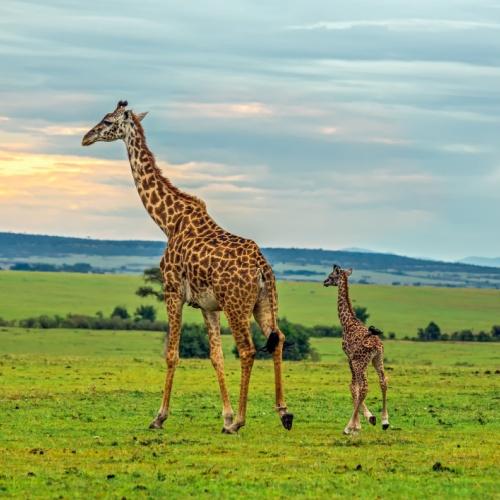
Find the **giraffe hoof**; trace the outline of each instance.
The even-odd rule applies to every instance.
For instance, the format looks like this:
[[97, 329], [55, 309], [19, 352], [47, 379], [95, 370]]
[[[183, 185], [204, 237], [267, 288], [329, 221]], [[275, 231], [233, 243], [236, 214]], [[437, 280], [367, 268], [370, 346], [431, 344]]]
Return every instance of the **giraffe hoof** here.
[[282, 415], [281, 416], [281, 421], [284, 428], [288, 430], [291, 430], [293, 422], [294, 415], [290, 413], [286, 413]]
[[161, 429], [163, 425], [163, 423], [166, 419], [166, 417], [157, 416], [151, 423], [149, 426], [149, 429]]
[[222, 433], [227, 434], [237, 434], [240, 428], [244, 426], [246, 422], [242, 421], [237, 421], [227, 427], [225, 425], [222, 430]]
[[389, 427], [389, 423], [383, 423], [382, 426], [382, 428], [384, 431], [388, 429]]
[[376, 425], [376, 417], [373, 415], [369, 417], [369, 423], [374, 426]]

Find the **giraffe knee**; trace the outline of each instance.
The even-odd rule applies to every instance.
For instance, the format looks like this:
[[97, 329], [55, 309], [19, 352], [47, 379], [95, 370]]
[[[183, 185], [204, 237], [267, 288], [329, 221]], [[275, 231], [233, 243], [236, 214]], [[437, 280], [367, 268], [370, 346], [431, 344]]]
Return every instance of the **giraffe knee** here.
[[220, 354], [218, 353], [211, 352], [210, 355], [211, 362], [214, 368], [218, 368], [222, 366], [222, 359]]
[[177, 352], [170, 354], [171, 353], [167, 353], [166, 359], [166, 363], [168, 368], [174, 368], [178, 365], [179, 361], [179, 354]]
[[253, 347], [247, 347], [240, 349], [239, 354], [242, 364], [253, 363], [253, 361], [255, 357], [256, 351], [255, 347], [251, 346]]

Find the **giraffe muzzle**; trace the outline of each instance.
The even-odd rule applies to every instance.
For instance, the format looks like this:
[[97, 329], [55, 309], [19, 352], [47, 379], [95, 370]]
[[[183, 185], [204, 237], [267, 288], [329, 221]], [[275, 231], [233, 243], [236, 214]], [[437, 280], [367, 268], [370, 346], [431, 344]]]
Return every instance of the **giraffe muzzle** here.
[[92, 131], [91, 131], [86, 134], [85, 135], [82, 140], [82, 146], [89, 146], [96, 142], [97, 138], [97, 134], [96, 134]]

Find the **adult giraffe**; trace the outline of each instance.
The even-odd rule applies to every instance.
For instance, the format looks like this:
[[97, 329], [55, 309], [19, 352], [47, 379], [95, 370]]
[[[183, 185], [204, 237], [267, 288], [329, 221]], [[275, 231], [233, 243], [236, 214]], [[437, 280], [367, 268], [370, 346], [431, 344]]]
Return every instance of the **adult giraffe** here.
[[[140, 197], [147, 211], [168, 238], [168, 244], [160, 264], [164, 281], [165, 299], [169, 323], [169, 330], [166, 353], [167, 373], [161, 408], [149, 428], [160, 428], [168, 416], [171, 391], [174, 374], [179, 357], [182, 311], [184, 303], [201, 309], [209, 336], [211, 361], [216, 371], [223, 403], [224, 433], [235, 434], [245, 423], [249, 381], [256, 351], [250, 333], [250, 317], [252, 313], [267, 339], [266, 348], [273, 355], [275, 378], [276, 407], [284, 427], [289, 430], [292, 426], [293, 415], [288, 413], [283, 393], [282, 372], [282, 352], [285, 338], [277, 324], [277, 297], [273, 272], [255, 242], [234, 235], [221, 228], [210, 216], [203, 201], [178, 189], [160, 171], [147, 145], [141, 121], [147, 113], [136, 114], [127, 109], [128, 103], [121, 100], [114, 111], [108, 114], [83, 137], [82, 146], [88, 146], [98, 141], [110, 142], [120, 139], [125, 141], [133, 177]], [[235, 420], [226, 384], [220, 333], [220, 310], [226, 315], [239, 352], [241, 367], [240, 396], [238, 413]]]

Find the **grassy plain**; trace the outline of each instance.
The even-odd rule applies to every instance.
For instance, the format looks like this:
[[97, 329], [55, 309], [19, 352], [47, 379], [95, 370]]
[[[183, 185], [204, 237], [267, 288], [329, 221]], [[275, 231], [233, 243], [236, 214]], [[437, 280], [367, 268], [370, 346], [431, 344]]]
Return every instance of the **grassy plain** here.
[[[173, 497], [261, 498], [274, 497], [331, 498], [345, 496], [363, 498], [440, 498], [461, 497], [498, 498], [500, 422], [498, 418], [500, 345], [494, 344], [464, 343], [417, 343], [386, 340], [386, 364], [390, 378], [389, 407], [392, 427], [387, 431], [364, 424], [361, 435], [349, 437], [340, 434], [350, 414], [349, 373], [337, 338], [312, 340], [322, 357], [322, 362], [287, 362], [284, 368], [288, 403], [296, 418], [291, 433], [284, 430], [273, 410], [273, 387], [272, 364], [257, 360], [252, 379], [247, 423], [238, 436], [222, 435], [218, 386], [209, 360], [182, 360], [175, 377], [171, 416], [161, 432], [146, 429], [159, 404], [164, 375], [161, 334], [136, 332], [104, 332], [5, 328], [0, 333], [0, 496], [65, 498], [98, 497], [122, 498]], [[234, 406], [236, 402], [239, 368], [238, 360], [226, 355], [226, 369]], [[368, 405], [379, 414], [380, 398], [375, 376], [371, 372]], [[224, 337], [224, 349], [228, 355], [233, 340]]]
[[[352, 285], [351, 296], [355, 304], [367, 307], [370, 314], [369, 323], [377, 326], [386, 332], [395, 332], [399, 337], [415, 335], [418, 327], [426, 326], [430, 320], [437, 322], [443, 331], [450, 332], [467, 328], [490, 331], [492, 325], [500, 323], [500, 290], [487, 289], [380, 286], [376, 285]], [[61, 273], [9, 272], [4, 270], [0, 274], [0, 317], [7, 319], [17, 319], [44, 314], [64, 314], [71, 313], [93, 314], [99, 310], [108, 316], [116, 305], [125, 305], [132, 313], [140, 303], [149, 303], [157, 306], [161, 319], [165, 317], [164, 307], [159, 303], [136, 296], [135, 291], [142, 283], [141, 276], [121, 275], [94, 275]], [[324, 288], [320, 283], [280, 281], [278, 285], [281, 317], [309, 326], [317, 324], [338, 324], [336, 309], [337, 294], [335, 288]], [[184, 313], [184, 322], [201, 322], [200, 311], [186, 307]]]

